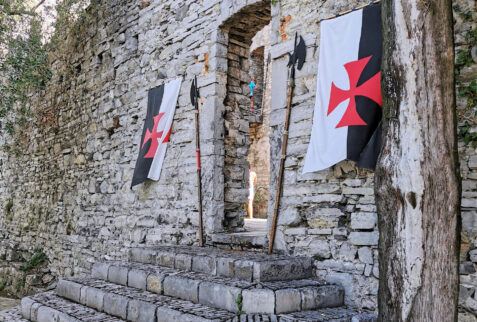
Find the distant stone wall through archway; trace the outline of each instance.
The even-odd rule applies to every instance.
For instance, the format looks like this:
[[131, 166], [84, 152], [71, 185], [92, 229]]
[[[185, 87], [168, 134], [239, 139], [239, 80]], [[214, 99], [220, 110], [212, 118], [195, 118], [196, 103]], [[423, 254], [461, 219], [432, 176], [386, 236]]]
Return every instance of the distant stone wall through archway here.
[[[227, 77], [226, 94], [224, 102], [224, 119], [225, 123], [224, 140], [225, 155], [224, 166], [224, 215], [223, 226], [225, 230], [233, 231], [243, 227], [244, 219], [247, 215], [247, 204], [249, 191], [250, 147], [250, 128], [257, 121], [260, 110], [250, 111], [250, 90], [249, 85], [253, 75], [256, 79], [257, 89], [255, 100], [257, 107], [261, 107], [261, 94], [263, 90], [263, 66], [264, 54], [256, 51], [252, 57], [251, 52], [252, 40], [257, 33], [270, 23], [271, 19], [270, 1], [261, 1], [242, 8], [222, 24], [222, 30], [228, 36], [227, 51]], [[262, 61], [261, 67], [254, 64], [258, 57]], [[255, 70], [258, 66], [261, 74]]]

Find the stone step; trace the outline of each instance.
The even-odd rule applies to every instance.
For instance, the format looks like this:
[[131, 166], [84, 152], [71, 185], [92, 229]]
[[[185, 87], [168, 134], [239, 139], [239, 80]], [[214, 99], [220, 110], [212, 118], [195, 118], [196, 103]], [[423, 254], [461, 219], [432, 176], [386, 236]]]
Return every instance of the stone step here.
[[377, 316], [371, 313], [367, 312], [357, 312], [356, 309], [343, 307], [338, 308], [326, 308], [315, 311], [311, 311], [299, 312], [288, 314], [280, 315], [279, 322], [349, 322], [377, 322]]
[[209, 235], [211, 236], [209, 244], [215, 247], [227, 250], [239, 250], [255, 252], [265, 252], [268, 246], [268, 232], [238, 232], [236, 233], [218, 233]]
[[173, 268], [181, 270], [199, 272], [206, 274], [239, 279], [247, 281], [260, 282], [286, 280], [294, 280], [308, 278], [312, 277], [312, 262], [311, 258], [261, 254], [227, 250], [205, 247], [169, 246], [159, 246], [155, 247], [148, 247], [134, 248], [130, 249], [129, 256], [130, 261], [147, 264], [154, 264], [165, 267]]
[[29, 322], [29, 320], [25, 319], [21, 314], [21, 306], [17, 306], [12, 308], [0, 311], [0, 321], [3, 322]]
[[344, 291], [341, 286], [327, 285], [323, 280], [309, 279], [304, 279], [292, 281], [262, 282], [251, 282], [194, 272], [189, 272], [147, 264], [119, 262], [94, 263], [92, 274], [94, 278], [105, 280], [117, 284], [136, 288], [217, 308], [226, 310], [230, 312], [237, 312], [239, 308], [236, 303], [241, 296], [243, 305], [242, 310], [248, 313], [260, 313], [277, 314], [317, 309], [327, 307], [335, 307], [343, 305], [344, 297]]
[[85, 277], [60, 280], [56, 290], [58, 295], [74, 302], [81, 304], [98, 311], [103, 312], [128, 321], [139, 322], [185, 322], [228, 321], [234, 318], [235, 314], [224, 310], [216, 309], [186, 301], [133, 288], [110, 283], [92, 278]]
[[55, 294], [53, 291], [44, 293], [40, 293], [30, 297], [23, 298], [21, 302], [21, 313], [24, 318], [30, 321], [39, 322], [55, 322], [59, 321], [66, 322], [78, 322], [82, 321], [87, 322], [118, 322], [125, 321], [112, 316], [64, 299]]

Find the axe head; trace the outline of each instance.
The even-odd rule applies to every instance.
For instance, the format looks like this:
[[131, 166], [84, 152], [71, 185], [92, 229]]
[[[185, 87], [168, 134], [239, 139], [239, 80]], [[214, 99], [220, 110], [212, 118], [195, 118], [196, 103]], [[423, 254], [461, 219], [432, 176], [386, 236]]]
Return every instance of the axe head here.
[[300, 71], [304, 64], [306, 57], [306, 45], [302, 36], [300, 36], [299, 41], [297, 46], [295, 38], [295, 46], [293, 54], [289, 54], [289, 61], [288, 65], [289, 67], [297, 65], [298, 71], [299, 69]]
[[197, 78], [195, 78], [192, 82], [192, 83], [190, 91], [190, 97], [192, 105], [194, 105], [196, 108], [198, 101], [198, 93], [197, 82]]

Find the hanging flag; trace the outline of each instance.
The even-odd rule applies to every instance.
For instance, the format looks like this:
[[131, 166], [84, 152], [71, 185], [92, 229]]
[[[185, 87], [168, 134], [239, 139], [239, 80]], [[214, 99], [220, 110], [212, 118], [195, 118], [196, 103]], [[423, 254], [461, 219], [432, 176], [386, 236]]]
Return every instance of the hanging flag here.
[[132, 181], [132, 187], [149, 179], [157, 181], [159, 179], [168, 141], [171, 133], [171, 128], [182, 79], [179, 78], [164, 85], [149, 90], [148, 95], [148, 108], [140, 143], [140, 149]]
[[321, 25], [320, 54], [318, 68], [317, 90], [311, 139], [305, 160], [304, 172], [313, 172], [327, 168], [345, 159], [356, 161], [358, 166], [371, 169], [375, 168], [381, 144], [381, 131], [382, 101], [380, 81], [380, 74], [382, 43], [381, 14], [380, 4], [373, 4], [364, 8], [334, 19], [322, 21]]

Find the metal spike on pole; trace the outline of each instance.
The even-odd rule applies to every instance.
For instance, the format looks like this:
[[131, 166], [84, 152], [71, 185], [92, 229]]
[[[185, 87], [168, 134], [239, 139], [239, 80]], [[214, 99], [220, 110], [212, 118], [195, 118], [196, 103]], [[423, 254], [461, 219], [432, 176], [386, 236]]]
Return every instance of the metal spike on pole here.
[[203, 230], [203, 224], [202, 217], [203, 219], [202, 208], [201, 178], [200, 152], [199, 122], [199, 92], [197, 82], [197, 78], [196, 76], [192, 83], [190, 92], [191, 102], [194, 106], [195, 117], [196, 139], [196, 145], [197, 167], [197, 172], [198, 194], [199, 228], [199, 246], [204, 247]]
[[299, 71], [302, 68], [306, 58], [306, 46], [302, 36], [299, 37], [299, 41], [297, 45], [298, 33], [296, 33], [295, 37], [293, 54], [289, 54], [289, 61], [288, 65], [290, 69], [286, 114], [284, 129], [282, 140], [282, 153], [280, 159], [280, 163], [274, 209], [272, 225], [270, 232], [270, 236], [268, 254], [272, 254], [277, 226], [280, 199], [286, 154], [287, 148], [289, 124], [291, 112], [291, 106], [294, 88], [295, 86], [295, 66]]

